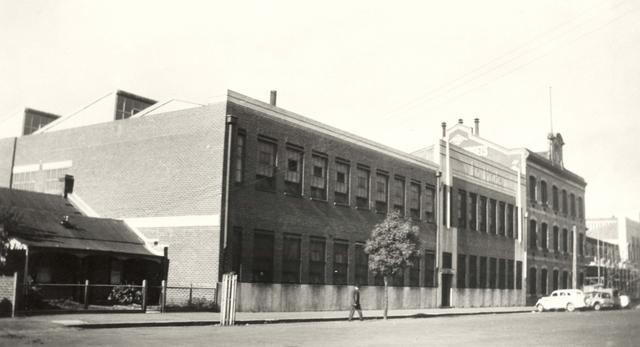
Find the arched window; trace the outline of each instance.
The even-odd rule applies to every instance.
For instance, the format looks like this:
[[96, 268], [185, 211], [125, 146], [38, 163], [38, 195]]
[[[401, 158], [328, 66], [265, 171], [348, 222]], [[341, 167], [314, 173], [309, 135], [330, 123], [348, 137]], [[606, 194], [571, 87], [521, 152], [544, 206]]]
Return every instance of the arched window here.
[[534, 295], [535, 296], [537, 292], [536, 289], [536, 280], [537, 272], [535, 267], [533, 267], [529, 269], [528, 282], [529, 286], [528, 287], [528, 291], [530, 295]]
[[548, 293], [548, 276], [547, 269], [542, 269], [541, 272], [541, 294], [543, 295], [547, 295]]
[[547, 205], [548, 203], [548, 196], [547, 185], [546, 181], [542, 180], [540, 182], [541, 199], [541, 203], [544, 205]]
[[537, 184], [536, 179], [534, 176], [530, 176], [529, 179], [529, 200], [532, 202], [536, 202], [537, 198], [536, 194], [537, 188]]
[[530, 220], [529, 229], [528, 231], [529, 235], [529, 249], [533, 250], [537, 249], [537, 236], [536, 238], [537, 228], [536, 221], [534, 220]]

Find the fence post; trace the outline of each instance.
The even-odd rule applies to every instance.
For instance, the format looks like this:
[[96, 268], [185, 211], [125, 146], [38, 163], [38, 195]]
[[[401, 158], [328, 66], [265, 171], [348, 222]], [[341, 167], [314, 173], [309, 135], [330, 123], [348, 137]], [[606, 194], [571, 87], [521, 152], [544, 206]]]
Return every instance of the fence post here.
[[222, 326], [235, 324], [235, 307], [237, 291], [237, 275], [233, 273], [223, 275], [221, 299], [220, 310], [221, 316], [220, 323]]
[[85, 280], [84, 289], [84, 308], [85, 310], [88, 309], [89, 304], [88, 300], [89, 294], [89, 279]]
[[166, 285], [166, 281], [162, 279], [161, 284], [160, 303], [160, 312], [163, 313], [165, 312], [166, 298], [166, 292], [167, 290]]
[[193, 283], [190, 284], [189, 293], [188, 306], [191, 306], [192, 304], [193, 285]]
[[16, 301], [18, 297], [18, 272], [16, 271], [13, 276], [14, 280], [12, 304], [12, 310], [11, 317], [14, 318], [15, 316], [16, 309], [17, 303]]
[[227, 282], [228, 274], [223, 274], [222, 283], [222, 291], [220, 297], [220, 315], [221, 315], [220, 319], [220, 323], [221, 327], [226, 325], [227, 317]]
[[229, 325], [234, 325], [235, 323], [236, 306], [237, 286], [237, 277], [239, 277], [235, 274], [231, 274], [231, 287], [230, 304], [229, 302], [230, 310], [230, 320]]
[[147, 305], [147, 283], [146, 279], [142, 281], [142, 308], [141, 306], [142, 312], [146, 313]]

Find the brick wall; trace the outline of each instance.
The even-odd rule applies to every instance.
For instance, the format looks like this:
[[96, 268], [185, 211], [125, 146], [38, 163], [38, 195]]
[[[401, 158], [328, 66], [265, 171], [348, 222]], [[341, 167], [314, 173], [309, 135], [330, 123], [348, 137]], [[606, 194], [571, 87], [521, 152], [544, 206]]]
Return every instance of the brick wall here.
[[[211, 220], [211, 226], [170, 225], [159, 228], [156, 222], [153, 228], [145, 228], [144, 219], [158, 217], [202, 216], [220, 216], [225, 120], [225, 103], [220, 103], [191, 109], [82, 127], [23, 137], [19, 138], [16, 156], [16, 165], [42, 164], [63, 161], [71, 161], [72, 165], [67, 172], [75, 177], [74, 193], [102, 217], [139, 219], [136, 227], [145, 236], [169, 247], [169, 282], [176, 285], [211, 284], [217, 282], [219, 247], [219, 220]], [[4, 147], [4, 142], [0, 142], [0, 152]]]
[[[375, 225], [386, 217], [370, 209], [355, 209], [355, 178], [357, 163], [370, 167], [371, 186], [370, 201], [374, 200], [376, 170], [387, 171], [390, 183], [396, 175], [404, 176], [407, 187], [412, 180], [419, 181], [424, 195], [425, 185], [429, 184], [435, 186], [435, 171], [350, 142], [341, 138], [272, 118], [252, 109], [230, 104], [230, 113], [237, 117], [237, 127], [246, 132], [246, 150], [244, 183], [233, 186], [230, 201], [231, 227], [242, 230], [242, 260], [241, 281], [251, 281], [253, 246], [253, 239], [256, 230], [266, 230], [274, 233], [274, 282], [281, 282], [282, 268], [283, 234], [290, 233], [301, 236], [301, 283], [309, 283], [309, 242], [311, 237], [322, 237], [326, 240], [325, 261], [325, 284], [333, 284], [333, 244], [335, 240], [344, 240], [349, 242], [348, 269], [348, 283], [355, 283], [355, 242], [364, 243]], [[276, 140], [277, 144], [278, 167], [276, 176], [276, 190], [272, 192], [255, 189], [258, 135], [267, 136]], [[284, 173], [286, 169], [286, 143], [302, 147], [304, 153], [303, 186], [303, 196], [284, 195]], [[310, 183], [313, 171], [311, 158], [314, 151], [326, 154], [328, 159], [328, 201], [310, 200]], [[349, 160], [351, 181], [349, 206], [334, 204], [335, 178], [335, 165], [336, 158]], [[422, 219], [416, 222], [420, 229], [421, 249], [435, 251], [435, 224], [426, 223], [424, 216], [424, 196], [422, 200]], [[369, 285], [375, 281], [370, 273]], [[408, 283], [407, 275], [404, 283]], [[407, 203], [404, 208], [408, 211]]]
[[14, 138], [2, 138], [0, 141], [0, 186], [6, 187], [10, 186], [9, 185], [11, 174], [11, 166], [13, 154]]
[[4, 316], [11, 315], [11, 303], [13, 299], [14, 295], [14, 279], [13, 275], [6, 275], [0, 274], [0, 317]]

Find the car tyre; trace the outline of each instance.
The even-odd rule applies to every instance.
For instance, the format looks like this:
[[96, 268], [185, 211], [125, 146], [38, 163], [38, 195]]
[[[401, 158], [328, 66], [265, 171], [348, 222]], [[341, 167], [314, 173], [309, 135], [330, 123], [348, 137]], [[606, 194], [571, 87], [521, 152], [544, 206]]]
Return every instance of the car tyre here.
[[571, 303], [568, 303], [566, 306], [566, 311], [569, 312], [573, 312], [575, 310], [575, 306]]
[[597, 311], [601, 310], [601, 307], [600, 303], [595, 303], [594, 307], [593, 307], [595, 311]]
[[537, 312], [544, 312], [544, 306], [542, 304], [538, 304], [537, 306], [536, 304], [536, 308]]

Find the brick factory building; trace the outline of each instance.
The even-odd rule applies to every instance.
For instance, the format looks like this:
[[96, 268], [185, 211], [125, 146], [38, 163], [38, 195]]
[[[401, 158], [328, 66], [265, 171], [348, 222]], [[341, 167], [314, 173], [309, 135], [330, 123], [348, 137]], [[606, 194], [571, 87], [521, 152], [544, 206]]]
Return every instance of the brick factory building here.
[[[73, 114], [64, 116], [28, 136], [0, 139], [0, 186], [43, 192], [61, 192], [59, 178], [67, 174], [75, 176], [74, 203], [90, 216], [120, 219], [145, 238], [148, 247], [169, 250], [168, 285], [183, 286], [211, 286], [218, 282], [222, 273], [234, 271], [240, 275], [238, 310], [249, 311], [337, 310], [349, 308], [348, 285], [361, 283], [363, 303], [370, 309], [382, 307], [382, 281], [368, 271], [364, 243], [373, 227], [393, 208], [414, 220], [420, 231], [420, 260], [391, 281], [390, 308], [401, 308], [523, 305], [525, 296], [527, 269], [555, 269], [568, 276], [575, 273], [567, 252], [572, 248], [563, 231], [576, 222], [581, 236], [584, 232], [582, 199], [585, 189], [565, 169], [530, 151], [504, 149], [477, 136], [478, 130], [457, 123], [433, 148], [410, 155], [276, 107], [275, 102], [265, 103], [231, 91], [222, 102], [200, 105], [176, 100], [157, 102], [118, 90]], [[580, 211], [579, 217], [527, 204], [528, 176], [537, 176], [580, 200], [569, 211]], [[565, 242], [558, 253], [527, 252], [527, 226], [532, 220], [558, 226], [558, 238]]]

